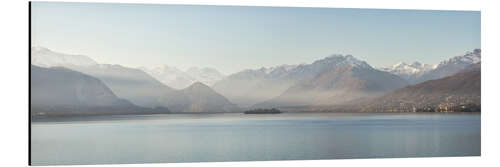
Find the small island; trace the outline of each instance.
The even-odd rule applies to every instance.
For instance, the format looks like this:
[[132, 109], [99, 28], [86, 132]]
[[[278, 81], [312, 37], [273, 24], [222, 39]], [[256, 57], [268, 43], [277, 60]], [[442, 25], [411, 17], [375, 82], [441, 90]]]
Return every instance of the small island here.
[[281, 111], [275, 108], [271, 108], [273, 109], [256, 109], [245, 111], [244, 114], [278, 114], [282, 113]]

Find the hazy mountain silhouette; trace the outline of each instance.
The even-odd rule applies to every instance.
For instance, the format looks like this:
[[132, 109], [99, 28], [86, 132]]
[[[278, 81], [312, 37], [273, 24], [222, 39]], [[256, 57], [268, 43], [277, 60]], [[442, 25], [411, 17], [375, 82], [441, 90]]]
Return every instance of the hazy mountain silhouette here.
[[105, 84], [98, 79], [82, 73], [65, 68], [59, 67], [45, 68], [32, 65], [31, 68], [31, 95], [30, 93], [32, 115], [36, 116], [71, 115], [95, 115], [120, 114], [168, 113], [168, 109], [164, 108], [160, 109], [152, 109], [142, 108], [134, 105], [127, 100], [118, 98]]
[[159, 106], [158, 101], [157, 101], [159, 97], [168, 92], [173, 91], [173, 89], [163, 84], [147, 74], [141, 70], [122, 66], [118, 65], [114, 65], [100, 64], [101, 65], [87, 66], [67, 66], [72, 69], [98, 78], [111, 88], [112, 91], [119, 97], [124, 98], [129, 100], [133, 103], [145, 107], [154, 107]]
[[234, 112], [239, 111], [238, 107], [230, 102], [223, 96], [219, 94], [206, 85], [200, 82], [197, 82], [184, 89], [172, 91], [165, 94], [159, 98], [159, 103], [164, 106], [168, 106], [169, 109], [174, 112]]
[[79, 106], [132, 106], [132, 104], [126, 100], [120, 99], [103, 83], [98, 79], [82, 73], [60, 67], [44, 68], [32, 65], [31, 68], [31, 92], [32, 105], [41, 105], [60, 106], [64, 105]]

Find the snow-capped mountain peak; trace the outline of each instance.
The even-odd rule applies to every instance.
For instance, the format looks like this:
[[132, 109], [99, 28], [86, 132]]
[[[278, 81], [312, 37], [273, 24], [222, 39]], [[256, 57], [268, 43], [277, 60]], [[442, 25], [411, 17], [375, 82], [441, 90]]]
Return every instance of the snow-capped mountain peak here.
[[225, 76], [215, 69], [206, 67], [204, 68], [192, 67], [187, 70], [186, 69], [186, 73], [195, 79], [195, 80], [205, 84], [209, 86], [213, 85], [216, 82], [224, 78]]
[[409, 64], [402, 62], [396, 64], [390, 67], [384, 68], [380, 68], [380, 70], [389, 72], [393, 74], [397, 75], [413, 83], [417, 83], [433, 79], [437, 79], [442, 77], [449, 76], [464, 69], [472, 64], [476, 64], [481, 62], [481, 49], [476, 49], [471, 52], [467, 52], [463, 55], [453, 57], [447, 60], [441, 61], [439, 64], [433, 65], [424, 64], [419, 62], [415, 62], [411, 64]]
[[165, 73], [177, 73], [175, 74], [179, 73], [180, 74], [185, 73], [179, 69], [175, 67], [171, 67], [166, 65], [160, 65], [162, 66], [157, 66], [150, 68], [151, 72], [156, 73], [161, 75]]
[[161, 66], [156, 66], [149, 68], [143, 67], [139, 68], [164, 84], [170, 87], [177, 89], [183, 89], [195, 82], [195, 79], [183, 71], [175, 67], [171, 67], [166, 65], [159, 65]]
[[414, 67], [420, 67], [424, 68], [429, 65], [425, 64], [423, 64], [417, 61], [416, 61], [411, 64], [410, 65]]
[[409, 75], [421, 73], [428, 71], [432, 69], [432, 66], [427, 64], [425, 64], [415, 61], [414, 63], [408, 64], [404, 62], [400, 62], [394, 65], [390, 68], [382, 68], [382, 70], [396, 74], [405, 74]]
[[299, 65], [293, 65], [283, 64], [283, 65], [271, 67], [268, 68], [262, 67], [263, 68], [259, 69], [267, 74], [270, 74], [280, 72], [287, 72], [297, 67]]
[[216, 82], [220, 80], [226, 76], [223, 75], [215, 69], [211, 68], [202, 68], [194, 67], [187, 69], [189, 70], [184, 71], [175, 67], [165, 65], [156, 66], [151, 68], [141, 67], [140, 69], [144, 71], [158, 80], [163, 83], [173, 88], [178, 89], [183, 89], [196, 82], [200, 82], [210, 86]]
[[391, 67], [393, 68], [392, 69], [398, 68], [401, 67], [409, 65], [408, 64], [404, 62], [399, 62]]
[[400, 62], [390, 67], [382, 68], [378, 69], [380, 70], [388, 72], [399, 76], [407, 80], [411, 81], [418, 77], [423, 75], [434, 68], [432, 65], [421, 63], [417, 61], [414, 62], [410, 64], [404, 62]]
[[349, 65], [353, 67], [362, 68], [372, 69], [372, 68], [369, 64], [364, 61], [358, 59], [351, 55], [345, 55], [345, 56], [338, 54], [334, 54], [323, 59], [315, 61], [310, 65], [317, 66], [321, 66], [325, 65], [330, 66], [340, 66]]
[[481, 49], [475, 49], [471, 52], [466, 52], [466, 54], [454, 57], [444, 61], [440, 62], [436, 67], [437, 68], [451, 64], [475, 64], [481, 62]]
[[86, 56], [82, 55], [73, 55], [60, 53], [52, 51], [44, 47], [38, 46], [33, 46], [31, 49], [31, 64], [43, 67], [68, 66], [66, 65], [87, 66], [97, 65], [97, 62], [90, 58]]

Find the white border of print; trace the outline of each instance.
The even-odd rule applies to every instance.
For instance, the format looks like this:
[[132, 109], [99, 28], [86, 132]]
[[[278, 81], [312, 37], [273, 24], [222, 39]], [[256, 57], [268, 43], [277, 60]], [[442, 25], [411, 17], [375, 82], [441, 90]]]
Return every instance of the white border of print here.
[[[108, 2], [133, 3], [182, 4], [227, 5], [260, 6], [280, 6], [313, 7], [369, 8], [396, 9], [466, 10], [480, 10], [482, 17], [481, 33], [482, 37], [482, 95], [483, 99], [482, 106], [482, 157], [427, 158], [366, 159], [332, 160], [284, 161], [250, 162], [198, 163], [152, 164], [105, 165], [92, 165], [96, 166], [128, 166], [132, 167], [139, 166], [194, 166], [198, 167], [211, 166], [225, 167], [234, 166], [285, 166], [289, 167], [302, 166], [399, 166], [411, 167], [434, 166], [452, 166], [456, 167], [465, 166], [493, 166], [499, 164], [499, 139], [498, 130], [500, 119], [496, 97], [500, 94], [499, 89], [500, 85], [499, 78], [500, 66], [495, 64], [500, 63], [499, 38], [500, 29], [498, 20], [500, 5], [496, 5], [494, 1], [480, 0], [414, 0], [410, 1], [392, 0], [321, 0], [314, 1], [304, 0], [177, 0], [79, 0], [79, 2]], [[0, 9], [0, 19], [3, 23], [0, 27], [0, 53], [2, 61], [0, 72], [1, 80], [0, 93], [0, 100], [2, 107], [0, 119], [2, 135], [0, 145], [1, 166], [27, 166], [28, 162], [28, 50], [28, 0], [10, 0], [1, 2]]]

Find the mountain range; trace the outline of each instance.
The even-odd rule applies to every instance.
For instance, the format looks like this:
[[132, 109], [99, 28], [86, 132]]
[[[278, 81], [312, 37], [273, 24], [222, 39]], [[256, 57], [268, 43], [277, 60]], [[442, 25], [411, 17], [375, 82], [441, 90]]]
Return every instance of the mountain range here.
[[[470, 87], [468, 82], [477, 82], [478, 78], [473, 75], [479, 75], [481, 50], [479, 49], [446, 60], [436, 65], [430, 65], [417, 62], [410, 64], [402, 63], [386, 68], [374, 68], [366, 62], [358, 59], [351, 55], [332, 55], [315, 61], [309, 64], [283, 65], [273, 67], [254, 69], [248, 69], [225, 76], [215, 69], [209, 68], [191, 68], [185, 71], [168, 66], [133, 68], [120, 65], [100, 64], [86, 56], [60, 53], [41, 47], [31, 47], [32, 77], [40, 77], [32, 82], [32, 86], [36, 86], [40, 83], [48, 83], [48, 81], [41, 82], [41, 77], [47, 74], [33, 71], [71, 71], [71, 76], [86, 76], [87, 80], [64, 81], [57, 79], [57, 75], [64, 77], [69, 74], [61, 72], [55, 72], [51, 78], [43, 78], [52, 82], [73, 83], [77, 86], [45, 86], [41, 93], [41, 88], [31, 92], [33, 96], [39, 99], [49, 92], [61, 92], [52, 99], [68, 96], [68, 99], [60, 100], [61, 104], [67, 104], [73, 108], [85, 106], [76, 104], [93, 104], [87, 106], [100, 107], [98, 102], [132, 108], [139, 108], [150, 111], [160, 111], [155, 108], [177, 113], [192, 112], [236, 112], [252, 108], [278, 108], [284, 110], [301, 110], [332, 109], [353, 106], [352, 104], [365, 104], [367, 108], [356, 108], [357, 112], [371, 110], [380, 111], [377, 107], [396, 107], [396, 103], [387, 103], [387, 96], [394, 97], [398, 99], [415, 99], [426, 96], [443, 104], [439, 99], [449, 94], [442, 85], [448, 85], [458, 92], [467, 92], [463, 94], [453, 94], [453, 98], [472, 100], [477, 108], [477, 89], [473, 88], [474, 94], [462, 90]], [[421, 91], [416, 95], [411, 93], [394, 93], [411, 91], [409, 87], [420, 85], [423, 90], [432, 90], [437, 93]], [[54, 101], [33, 100], [32, 106], [39, 106], [43, 104], [51, 104], [47, 108], [60, 105]], [[460, 73], [474, 72], [460, 77], [464, 80], [436, 81]], [[74, 91], [62, 91], [58, 90], [81, 90], [81, 84], [88, 84], [84, 91], [90, 94], [79, 94], [75, 95]], [[418, 106], [427, 105], [435, 105], [428, 101], [419, 100]], [[465, 81], [453, 86], [450, 82]], [[77, 97], [80, 101], [70, 100]], [[471, 81], [465, 82], [466, 78]]]
[[[301, 71], [312, 71], [313, 76], [307, 79], [297, 80], [297, 82], [278, 96], [270, 100], [255, 105], [254, 108], [270, 108], [293, 109], [299, 109], [306, 108], [310, 106], [317, 106], [341, 104], [347, 101], [363, 97], [370, 97], [383, 94], [395, 89], [403, 87], [407, 84], [404, 80], [395, 75], [375, 69], [363, 61], [357, 59], [350, 55], [345, 56], [339, 55], [334, 55], [315, 62], [310, 65], [304, 67]], [[316, 65], [325, 66], [321, 69], [315, 69]], [[295, 76], [293, 77], [300, 78]]]
[[[72, 60], [73, 56], [52, 51], [46, 48], [40, 49], [32, 48], [31, 56], [32, 64], [37, 65], [41, 61], [33, 61], [47, 57], [56, 60], [54, 64], [44, 64], [44, 66], [51, 67], [62, 67], [88, 75], [96, 78], [107, 86], [117, 97], [129, 100], [132, 103], [141, 107], [152, 108], [161, 108], [163, 107], [170, 108], [166, 105], [171, 105], [170, 101], [184, 101], [184, 97], [193, 97], [197, 96], [216, 99], [220, 99], [220, 97], [211, 97], [213, 91], [207, 86], [201, 88], [210, 90], [198, 91], [187, 91], [174, 89], [166, 85], [152, 77], [142, 70], [119, 65], [101, 64], [93, 64], [75, 65], [75, 63], [65, 64], [63, 60], [66, 60], [72, 62], [76, 62], [80, 59]], [[232, 107], [226, 107], [227, 103], [221, 104], [212, 104], [209, 102], [221, 102], [219, 101], [206, 101], [194, 99], [192, 105], [197, 107], [198, 110], [213, 110], [226, 111]], [[173, 112], [189, 111], [189, 106], [180, 105], [187, 108], [178, 107], [180, 106], [175, 104]], [[52, 87], [47, 91], [58, 91], [56, 87]], [[165, 95], [175, 95], [167, 99], [169, 100], [165, 100]], [[202, 95], [202, 93], [210, 93], [206, 95]], [[193, 85], [200, 85], [197, 83], [193, 83]], [[83, 57], [89, 58], [85, 56], [79, 56]], [[159, 101], [161, 97], [163, 100]], [[222, 108], [215, 108], [220, 106]]]
[[380, 68], [381, 70], [389, 72], [399, 76], [407, 81], [412, 84], [420, 83], [429, 80], [438, 79], [444, 77], [452, 75], [463, 70], [469, 66], [475, 64], [480, 63], [481, 59], [481, 49], [475, 49], [471, 52], [467, 52], [463, 55], [456, 56], [451, 58], [447, 60], [442, 61], [438, 64], [433, 66], [416, 62], [411, 64], [407, 64], [403, 62], [397, 64], [391, 67], [384, 68]]
[[280, 66], [267, 69], [263, 68], [256, 70], [246, 70], [231, 75], [213, 85], [214, 89], [234, 102], [239, 105], [254, 108], [272, 107], [299, 108], [310, 105], [321, 105], [341, 103], [343, 101], [367, 95], [372, 96], [405, 86], [406, 82], [395, 75], [375, 69], [365, 62], [357, 59], [351, 55], [333, 55], [309, 64], [291, 65]]

